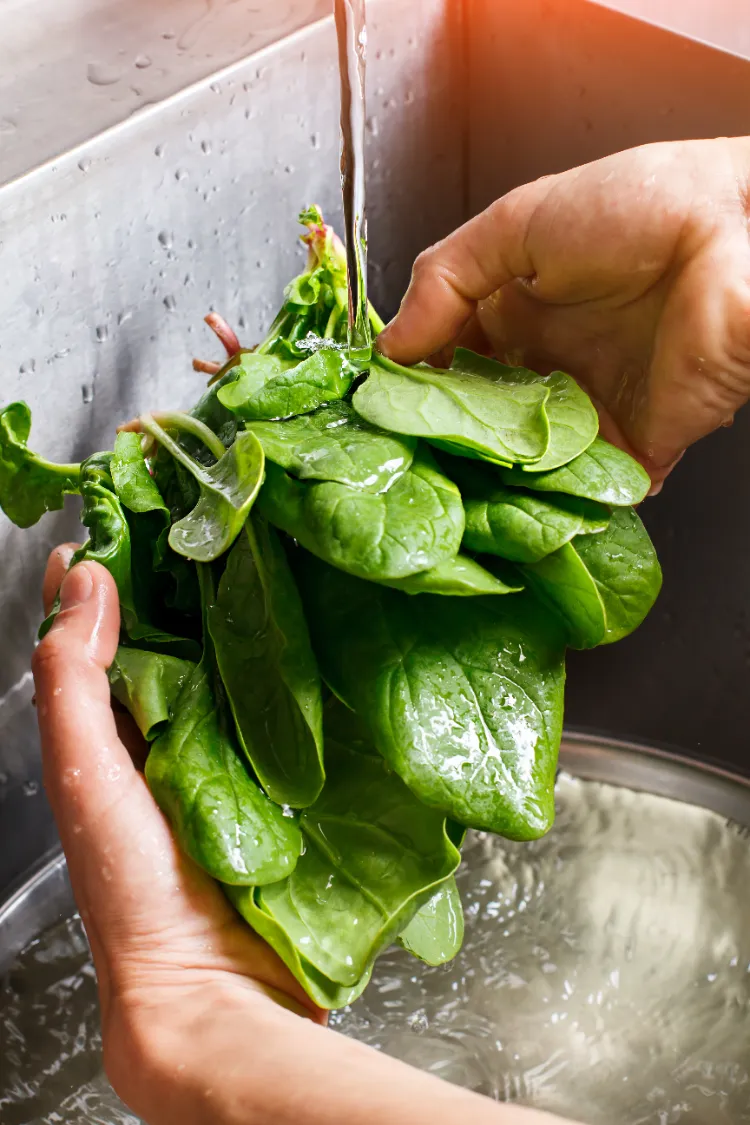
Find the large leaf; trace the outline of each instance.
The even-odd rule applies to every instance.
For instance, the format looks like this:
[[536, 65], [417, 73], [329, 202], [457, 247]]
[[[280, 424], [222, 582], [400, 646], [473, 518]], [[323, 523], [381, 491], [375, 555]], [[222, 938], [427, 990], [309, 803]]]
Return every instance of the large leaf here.
[[518, 592], [523, 588], [522, 583], [508, 584], [499, 577], [491, 573], [468, 555], [459, 554], [428, 570], [402, 578], [385, 581], [383, 584], [410, 594], [418, 594], [427, 593], [445, 596], [472, 597], [486, 595], [500, 595]]
[[502, 378], [507, 385], [521, 387], [535, 384], [546, 386], [550, 393], [545, 405], [549, 426], [549, 443], [546, 451], [540, 460], [526, 466], [525, 472], [547, 471], [566, 464], [589, 447], [597, 435], [599, 423], [596, 411], [589, 397], [570, 376], [560, 371], [555, 371], [544, 377], [526, 368], [507, 366], [463, 348], [457, 348], [450, 368], [490, 378]]
[[407, 369], [375, 353], [369, 376], [354, 395], [353, 404], [359, 414], [374, 425], [393, 432], [437, 440], [502, 463], [539, 461], [548, 447], [549, 429], [545, 407], [550, 391], [540, 381], [512, 385], [503, 380], [503, 366], [498, 364], [495, 376], [475, 373], [456, 367], [446, 371], [423, 365]]
[[400, 935], [398, 941], [408, 952], [431, 966], [439, 966], [453, 959], [461, 949], [464, 933], [464, 919], [462, 905], [455, 878], [451, 877], [443, 883], [420, 909]]
[[301, 480], [315, 480], [333, 481], [372, 493], [385, 492], [411, 467], [417, 440], [391, 434], [374, 427], [359, 417], [348, 402], [338, 402], [286, 421], [249, 423], [248, 427], [260, 440], [267, 458]]
[[150, 742], [161, 734], [172, 717], [173, 708], [185, 682], [196, 669], [193, 663], [163, 654], [120, 646], [109, 670], [109, 676], [112, 694], [129, 711], [145, 739]]
[[426, 596], [415, 598], [383, 587], [346, 578], [311, 558], [302, 558], [298, 569], [307, 619], [323, 676], [337, 695], [364, 718], [382, 755], [424, 803], [445, 812], [462, 825], [490, 830], [515, 839], [533, 839], [547, 832], [554, 818], [554, 779], [562, 724], [564, 673], [564, 634], [547, 611], [528, 595], [464, 600]]
[[274, 531], [260, 519], [252, 515], [230, 552], [214, 604], [208, 608], [208, 623], [219, 669], [234, 715], [239, 738], [254, 771], [268, 795], [279, 804], [301, 807], [311, 804], [319, 794], [324, 781], [321, 687], [299, 595], [283, 550]]
[[218, 400], [243, 420], [280, 419], [309, 412], [323, 405], [343, 398], [348, 392], [356, 375], [342, 350], [331, 348], [321, 348], [300, 361], [288, 361], [278, 356], [258, 353], [240, 353], [235, 380], [224, 385], [218, 392]]
[[270, 522], [290, 535], [310, 551], [342, 570], [369, 579], [396, 579], [428, 569], [457, 554], [464, 529], [464, 515], [459, 492], [455, 485], [440, 473], [429, 454], [419, 450], [411, 467], [387, 492], [374, 495], [336, 482], [300, 482], [269, 462], [265, 484], [258, 499], [258, 511]]
[[628, 506], [640, 503], [648, 493], [651, 485], [650, 478], [642, 466], [627, 454], [597, 437], [587, 450], [563, 467], [547, 472], [529, 473], [517, 468], [499, 470], [503, 482], [509, 485], [546, 492], [565, 493], [613, 506]]
[[638, 515], [631, 508], [619, 508], [614, 511], [608, 529], [601, 534], [580, 536], [539, 562], [521, 568], [523, 575], [538, 597], [557, 612], [563, 620], [571, 647], [583, 649], [620, 640], [640, 625], [652, 607], [661, 587], [661, 570], [654, 548]]
[[174, 551], [197, 562], [213, 562], [231, 546], [243, 526], [263, 481], [264, 461], [263, 448], [253, 433], [239, 433], [233, 445], [212, 465], [205, 467], [187, 453], [183, 446], [152, 420], [144, 421], [144, 426], [162, 446], [195, 480], [199, 489], [199, 499], [193, 510], [172, 525], [167, 541]]
[[[461, 856], [447, 834], [444, 816], [420, 803], [381, 758], [338, 741], [334, 731], [326, 740], [327, 781], [315, 805], [303, 812], [300, 819], [307, 846], [292, 875], [281, 883], [261, 888], [252, 896], [254, 905], [286, 935], [287, 942], [277, 946], [272, 933], [263, 933], [308, 988], [303, 960], [329, 981], [354, 990], [367, 980], [374, 960], [402, 931], [416, 912], [455, 871]], [[253, 926], [258, 916], [242, 906], [248, 894], [232, 898]]]
[[[207, 638], [203, 658], [185, 684], [174, 706], [173, 720], [165, 733], [153, 743], [146, 765], [146, 777], [153, 796], [169, 820], [180, 847], [209, 874], [227, 885], [256, 886], [281, 880], [291, 873], [302, 850], [302, 838], [295, 818], [289, 817], [265, 796], [250, 775], [241, 755], [231, 718], [226, 716], [210, 642]], [[204, 613], [215, 598], [209, 571], [202, 568]]]
[[8, 517], [19, 527], [26, 528], [36, 523], [46, 512], [59, 510], [63, 507], [65, 495], [79, 493], [80, 464], [53, 464], [28, 449], [27, 442], [31, 427], [31, 412], [25, 402], [14, 402], [0, 411], [0, 506]]

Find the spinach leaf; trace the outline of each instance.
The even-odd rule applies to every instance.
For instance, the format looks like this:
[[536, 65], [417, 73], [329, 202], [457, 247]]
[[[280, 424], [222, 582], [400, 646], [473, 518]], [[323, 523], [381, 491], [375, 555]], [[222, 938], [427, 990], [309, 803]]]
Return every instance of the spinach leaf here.
[[540, 599], [556, 611], [564, 622], [571, 647], [583, 649], [620, 640], [639, 626], [652, 607], [661, 587], [661, 571], [654, 548], [638, 515], [631, 508], [619, 508], [614, 511], [609, 527], [601, 534], [580, 536], [539, 562], [520, 568], [530, 587]]
[[31, 412], [25, 402], [14, 402], [0, 411], [0, 506], [11, 521], [22, 529], [32, 526], [47, 512], [62, 509], [65, 495], [79, 493], [80, 464], [57, 464], [47, 461], [28, 449], [27, 442], [31, 427]]
[[587, 450], [566, 465], [549, 472], [529, 473], [517, 468], [499, 470], [501, 478], [508, 485], [546, 492], [565, 493], [613, 506], [628, 506], [640, 503], [646, 497], [651, 485], [650, 478], [644, 468], [627, 454], [597, 437]]
[[398, 941], [400, 945], [414, 956], [431, 966], [439, 966], [453, 959], [461, 949], [464, 933], [464, 915], [455, 877], [451, 877], [439, 886], [431, 898], [420, 909], [400, 935]]
[[146, 741], [152, 741], [161, 734], [171, 718], [174, 705], [185, 682], [195, 670], [195, 664], [171, 656], [120, 646], [109, 672], [109, 677], [112, 693], [129, 711]]
[[570, 376], [560, 371], [555, 371], [545, 377], [525, 368], [508, 366], [463, 348], [457, 348], [450, 368], [494, 379], [500, 378], [510, 386], [542, 385], [548, 387], [550, 393], [545, 405], [550, 430], [548, 447], [541, 459], [525, 467], [528, 472], [545, 472], [566, 464], [589, 447], [597, 436], [599, 425], [597, 413], [589, 397]]
[[239, 533], [255, 500], [263, 480], [264, 458], [262, 447], [253, 433], [239, 433], [233, 445], [210, 467], [206, 468], [188, 454], [185, 449], [152, 419], [145, 415], [143, 421], [144, 429], [155, 437], [177, 462], [192, 475], [199, 487], [199, 499], [194, 509], [171, 526], [168, 538], [169, 545], [179, 554], [199, 562], [213, 562], [230, 547]]
[[229, 555], [214, 604], [208, 608], [208, 623], [218, 666], [233, 711], [239, 739], [263, 788], [275, 802], [296, 807], [310, 805], [319, 794], [324, 782], [321, 686], [299, 595], [283, 549], [275, 533], [261, 518], [251, 516]]
[[523, 584], [509, 585], [500, 577], [490, 572], [469, 556], [460, 554], [447, 560], [428, 570], [399, 579], [384, 581], [383, 584], [413, 595], [425, 593], [447, 596], [473, 596], [506, 594], [518, 592], [523, 589]]
[[322, 347], [299, 362], [285, 360], [276, 355], [256, 353], [241, 353], [241, 363], [236, 367], [236, 381], [229, 382], [218, 391], [218, 400], [243, 420], [279, 419], [307, 413], [327, 403], [341, 399], [349, 392], [357, 372], [350, 364], [343, 350]]
[[299, 559], [298, 576], [313, 644], [325, 680], [338, 697], [363, 717], [381, 754], [425, 805], [439, 809], [461, 824], [492, 831], [514, 839], [533, 839], [547, 832], [554, 818], [554, 779], [562, 724], [565, 637], [549, 613], [530, 595], [463, 600], [425, 596], [418, 598], [346, 577], [308, 556]]
[[169, 523], [169, 514], [156, 482], [150, 474], [145, 461], [139, 433], [125, 431], [117, 434], [110, 465], [111, 474], [114, 488], [122, 504], [132, 512], [141, 513], [156, 511], [164, 513], [163, 526]]
[[595, 534], [604, 530], [610, 521], [610, 511], [592, 501], [552, 493], [548, 499], [524, 490], [509, 489], [496, 486], [483, 498], [464, 497], [466, 524], [463, 545], [473, 551], [492, 554], [517, 562], [537, 562], [580, 534]]
[[[299, 817], [307, 846], [290, 878], [261, 888], [252, 896], [256, 908], [277, 923], [298, 955], [291, 959], [288, 947], [276, 948], [294, 972], [299, 972], [301, 957], [329, 981], [354, 989], [368, 978], [374, 958], [398, 936], [416, 912], [457, 868], [461, 855], [448, 836], [444, 816], [422, 805], [376, 754], [362, 753], [329, 737], [326, 742], [327, 779], [319, 799]], [[243, 901], [249, 894], [233, 899], [253, 926], [258, 917], [244, 911]], [[275, 946], [274, 937], [264, 934]]]
[[[217, 880], [230, 885], [257, 886], [281, 880], [291, 873], [302, 850], [302, 838], [295, 818], [288, 817], [262, 793], [241, 759], [231, 719], [227, 719], [207, 628], [203, 659], [186, 682], [176, 702], [171, 725], [153, 744], [144, 770], [152, 794], [170, 822], [181, 849]], [[210, 574], [205, 566], [202, 570], [204, 613], [215, 598]]]
[[372, 493], [385, 492], [408, 470], [413, 460], [417, 440], [387, 433], [372, 426], [359, 417], [347, 401], [323, 406], [314, 412], [284, 421], [249, 423], [247, 427], [259, 438], [267, 458], [301, 480], [313, 479], [337, 482]]
[[342, 570], [373, 580], [400, 578], [435, 566], [458, 553], [464, 527], [464, 515], [458, 488], [440, 473], [428, 452], [418, 450], [410, 469], [387, 492], [374, 495], [336, 482], [299, 482], [269, 461], [265, 483], [258, 500], [258, 510], [268, 521], [287, 533], [312, 552]]
[[369, 422], [386, 430], [449, 443], [452, 448], [476, 453], [485, 459], [506, 463], [538, 461], [548, 448], [549, 430], [545, 406], [550, 393], [549, 388], [538, 382], [510, 385], [503, 381], [501, 364], [494, 378], [457, 367], [444, 371], [424, 365], [406, 368], [375, 353], [369, 375], [352, 399], [356, 411]]

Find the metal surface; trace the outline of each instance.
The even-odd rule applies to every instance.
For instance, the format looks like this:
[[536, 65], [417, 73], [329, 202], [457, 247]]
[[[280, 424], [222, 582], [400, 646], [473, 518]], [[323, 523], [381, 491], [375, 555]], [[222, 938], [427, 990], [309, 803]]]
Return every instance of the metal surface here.
[[[628, 743], [570, 732], [565, 737], [561, 746], [560, 767], [568, 773], [587, 780], [598, 781], [675, 800], [713, 811], [742, 830], [750, 831], [750, 780], [706, 764], [694, 762], [675, 754]], [[74, 913], [75, 906], [64, 857], [56, 848], [40, 862], [0, 906], [0, 973], [7, 969], [19, 952], [41, 932]]]
[[[33, 409], [33, 447], [65, 462], [112, 444], [115, 423], [143, 408], [186, 405], [198, 397], [202, 383], [189, 367], [192, 355], [212, 356], [215, 342], [201, 319], [210, 308], [220, 309], [249, 344], [265, 330], [303, 253], [296, 247], [296, 210], [315, 201], [340, 225], [338, 171], [338, 96], [335, 31], [332, 18], [297, 33], [127, 121], [0, 191], [0, 351], [2, 402], [24, 397]], [[373, 301], [387, 314], [405, 285], [414, 255], [462, 221], [464, 201], [460, 160], [462, 120], [454, 100], [452, 65], [456, 35], [449, 0], [373, 0], [369, 7], [370, 69], [368, 144]], [[0, 673], [0, 889], [34, 862], [56, 839], [41, 787], [29, 660], [40, 616], [39, 587], [46, 554], [53, 543], [81, 535], [73, 503], [67, 515], [46, 517], [35, 529], [22, 533], [0, 518], [0, 635], [5, 638]], [[416, 215], [410, 201], [421, 200]]]

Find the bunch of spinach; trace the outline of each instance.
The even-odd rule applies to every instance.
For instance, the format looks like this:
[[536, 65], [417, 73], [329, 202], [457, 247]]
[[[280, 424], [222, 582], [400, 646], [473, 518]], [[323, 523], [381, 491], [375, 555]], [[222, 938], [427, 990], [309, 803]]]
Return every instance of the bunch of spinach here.
[[30, 412], [17, 402], [0, 411], [0, 504], [15, 523], [27, 527], [78, 491], [89, 538], [74, 559], [94, 559], [109, 569], [120, 593], [121, 641], [110, 674], [113, 695], [130, 713], [150, 747], [145, 776], [184, 850], [219, 882], [247, 922], [270, 943], [318, 1004], [329, 1008], [349, 1002], [365, 988], [377, 955], [394, 940], [433, 966], [453, 957], [462, 942], [463, 922], [454, 876], [467, 827], [528, 841], [548, 831], [554, 818], [554, 781], [562, 725], [566, 646], [585, 648], [618, 640], [641, 624], [662, 582], [658, 560], [635, 509], [650, 483], [639, 464], [599, 438], [596, 411], [573, 379], [559, 371], [545, 377], [458, 349], [450, 368], [402, 367], [376, 353], [366, 371], [351, 363], [346, 350], [347, 286], [343, 248], [315, 208], [304, 213], [307, 267], [287, 288], [281, 310], [262, 344], [246, 350], [216, 314], [208, 318], [230, 353], [225, 364], [194, 362], [213, 377], [192, 412], [144, 416], [118, 433], [112, 452], [95, 454], [80, 465], [56, 465], [29, 451]]

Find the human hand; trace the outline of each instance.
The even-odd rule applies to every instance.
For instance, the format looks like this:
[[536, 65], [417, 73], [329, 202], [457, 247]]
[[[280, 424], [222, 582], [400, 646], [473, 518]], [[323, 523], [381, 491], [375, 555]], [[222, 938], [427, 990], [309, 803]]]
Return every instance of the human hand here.
[[378, 339], [385, 354], [403, 363], [414, 362], [460, 342], [541, 371], [565, 369], [583, 385], [599, 408], [603, 436], [640, 459], [657, 486], [691, 443], [730, 421], [750, 396], [750, 244], [748, 240], [748, 192], [750, 188], [750, 139], [740, 138], [646, 145], [517, 188], [418, 258], [399, 314]]
[[407, 1125], [443, 1125], [467, 1119], [478, 1125], [555, 1125], [548, 1116], [495, 1103], [446, 1084], [318, 1026], [326, 1021], [273, 952], [234, 911], [216, 884], [179, 850], [136, 765], [144, 762], [146, 748], [126, 714], [113, 714], [106, 671], [114, 656], [120, 634], [116, 584], [103, 566], [87, 561], [66, 572], [75, 545], [53, 551], [45, 576], [44, 599], [48, 610], [61, 583], [61, 613], [33, 656], [45, 785], [60, 831], [74, 893], [92, 950], [99, 984], [105, 1068], [118, 1094], [150, 1125]]

